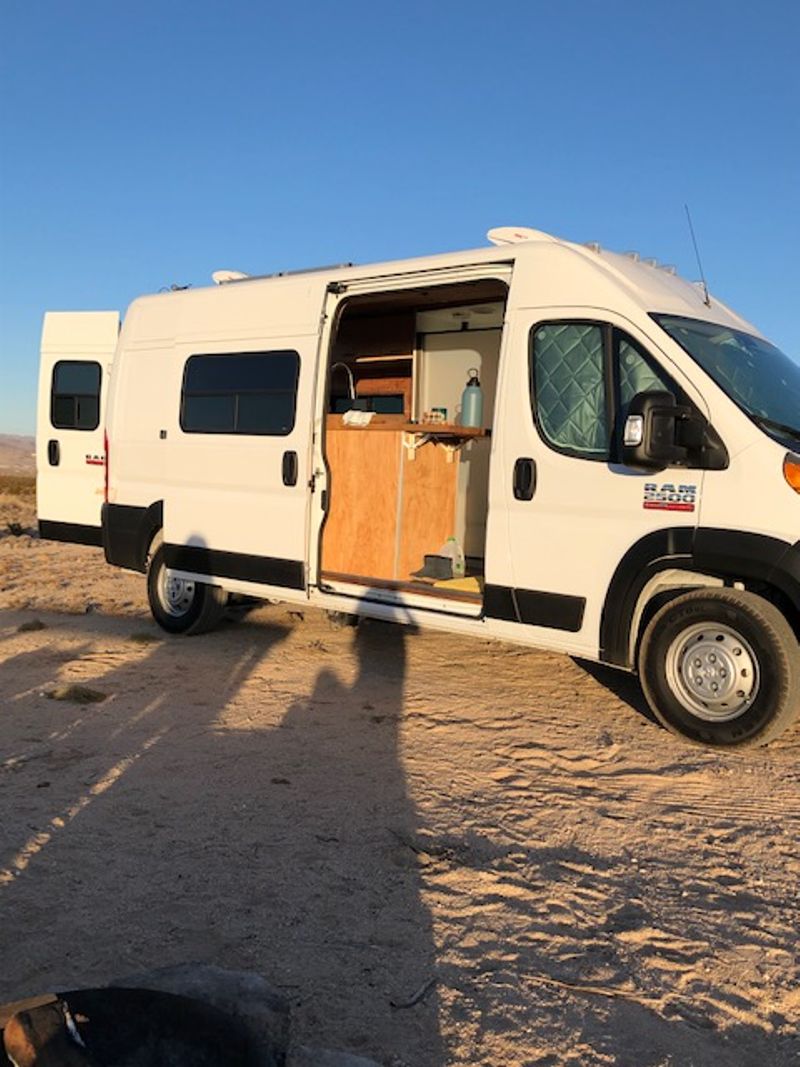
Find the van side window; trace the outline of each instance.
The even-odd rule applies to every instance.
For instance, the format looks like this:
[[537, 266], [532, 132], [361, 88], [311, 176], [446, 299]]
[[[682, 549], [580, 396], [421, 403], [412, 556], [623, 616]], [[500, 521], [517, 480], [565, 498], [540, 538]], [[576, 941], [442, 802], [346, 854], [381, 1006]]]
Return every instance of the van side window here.
[[51, 424], [58, 429], [71, 429], [89, 431], [97, 429], [100, 421], [100, 395], [102, 372], [100, 363], [85, 361], [59, 361], [54, 365], [51, 393]]
[[188, 433], [224, 433], [228, 434], [286, 436], [294, 429], [300, 358], [296, 351], [280, 351], [193, 355], [186, 362], [181, 402], [181, 428]]
[[664, 374], [658, 371], [650, 359], [637, 343], [621, 331], [615, 330], [618, 363], [619, 369], [620, 413], [623, 420], [627, 415], [627, 409], [635, 395], [640, 392], [666, 390], [675, 393], [675, 387]]
[[605, 361], [604, 328], [601, 324], [574, 321], [544, 323], [534, 329], [531, 348], [531, 384], [534, 412], [540, 431], [547, 442], [558, 451], [591, 459], [608, 459], [610, 436]]

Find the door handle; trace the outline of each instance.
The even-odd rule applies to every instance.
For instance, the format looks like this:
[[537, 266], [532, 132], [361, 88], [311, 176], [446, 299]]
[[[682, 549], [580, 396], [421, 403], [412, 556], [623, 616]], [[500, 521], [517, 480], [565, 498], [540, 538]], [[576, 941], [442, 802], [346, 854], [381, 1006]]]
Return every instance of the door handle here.
[[514, 469], [513, 482], [514, 499], [526, 501], [532, 499], [536, 490], [537, 474], [535, 461], [531, 458], [517, 458]]
[[58, 440], [52, 439], [48, 441], [47, 452], [49, 465], [54, 466], [58, 466], [60, 463], [60, 445]]
[[296, 451], [287, 451], [283, 453], [282, 466], [283, 485], [291, 487], [297, 485], [298, 473], [298, 457]]

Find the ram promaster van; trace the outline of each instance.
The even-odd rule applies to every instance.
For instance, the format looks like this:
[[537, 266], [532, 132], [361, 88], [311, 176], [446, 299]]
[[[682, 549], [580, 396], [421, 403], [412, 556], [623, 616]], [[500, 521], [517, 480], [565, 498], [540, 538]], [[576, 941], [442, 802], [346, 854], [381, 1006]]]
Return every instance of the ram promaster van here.
[[[533, 230], [499, 230], [490, 248], [366, 266], [346, 266], [251, 278], [222, 272], [214, 286], [145, 296], [133, 302], [120, 329], [116, 312], [46, 313], [43, 332], [37, 446], [40, 531], [45, 538], [103, 546], [108, 563], [145, 574], [153, 616], [167, 632], [191, 634], [212, 628], [232, 599], [265, 598], [555, 650], [639, 673], [650, 707], [663, 725], [693, 741], [723, 747], [763, 744], [792, 724], [800, 707], [800, 366], [704, 290], [650, 261], [567, 242]], [[483, 400], [481, 425], [462, 425], [461, 392], [477, 377]]]

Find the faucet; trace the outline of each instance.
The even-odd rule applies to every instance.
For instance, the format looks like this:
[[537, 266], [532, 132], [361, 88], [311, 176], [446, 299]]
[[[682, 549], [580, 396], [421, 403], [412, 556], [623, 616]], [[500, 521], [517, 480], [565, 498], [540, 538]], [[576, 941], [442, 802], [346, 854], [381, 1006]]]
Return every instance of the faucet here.
[[355, 402], [355, 390], [353, 373], [350, 367], [343, 362], [335, 362], [330, 369], [330, 377], [332, 381], [333, 373], [337, 368], [341, 368], [344, 370], [348, 377], [350, 396], [351, 402]]

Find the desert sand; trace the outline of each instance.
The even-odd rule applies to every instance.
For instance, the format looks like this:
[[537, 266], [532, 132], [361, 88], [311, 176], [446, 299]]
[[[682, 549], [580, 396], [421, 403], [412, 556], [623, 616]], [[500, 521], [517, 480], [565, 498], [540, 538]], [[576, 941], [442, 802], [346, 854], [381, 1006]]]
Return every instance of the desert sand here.
[[[323, 612], [267, 605], [200, 638], [168, 638], [149, 620], [142, 577], [108, 569], [98, 549], [52, 544], [8, 532], [7, 522], [33, 527], [33, 497], [4, 496], [0, 510], [0, 1002], [48, 990], [95, 985], [136, 970], [191, 960], [256, 971], [291, 999], [299, 1039], [367, 1055], [394, 1067], [571, 1065], [781, 1067], [800, 1060], [800, 989], [796, 943], [800, 901], [800, 737], [796, 731], [765, 749], [737, 756], [691, 748], [650, 722], [633, 680], [565, 657], [377, 624], [335, 630]], [[105, 699], [87, 705], [47, 696], [70, 683], [87, 686]]]

